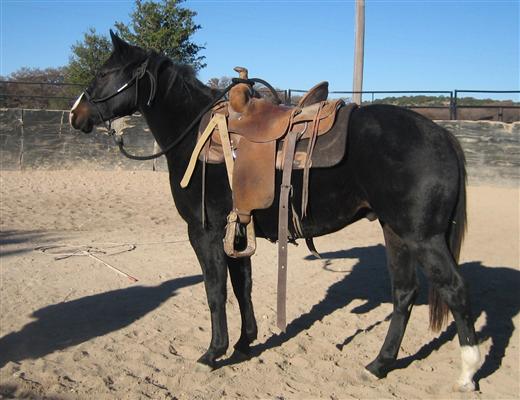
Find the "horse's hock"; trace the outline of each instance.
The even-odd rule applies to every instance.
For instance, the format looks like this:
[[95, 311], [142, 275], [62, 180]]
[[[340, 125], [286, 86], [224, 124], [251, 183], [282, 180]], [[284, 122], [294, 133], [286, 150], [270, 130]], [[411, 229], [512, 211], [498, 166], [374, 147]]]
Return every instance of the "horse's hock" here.
[[[137, 163], [119, 155], [119, 149], [100, 127], [93, 135], [86, 135], [71, 129], [68, 123], [69, 112], [60, 110], [0, 109], [0, 170], [38, 169], [54, 170], [91, 168], [106, 170], [116, 169], [131, 170], [151, 170], [155, 167], [152, 161]], [[510, 124], [492, 121], [442, 121], [435, 121], [456, 135], [462, 145], [466, 156], [469, 179], [473, 182], [496, 182], [511, 185], [518, 184], [520, 177], [520, 121]], [[125, 145], [139, 153], [147, 154], [154, 151], [155, 145], [154, 140], [145, 122], [140, 115], [122, 118], [115, 127], [118, 131], [125, 134]], [[156, 170], [168, 170], [163, 156], [156, 164]]]

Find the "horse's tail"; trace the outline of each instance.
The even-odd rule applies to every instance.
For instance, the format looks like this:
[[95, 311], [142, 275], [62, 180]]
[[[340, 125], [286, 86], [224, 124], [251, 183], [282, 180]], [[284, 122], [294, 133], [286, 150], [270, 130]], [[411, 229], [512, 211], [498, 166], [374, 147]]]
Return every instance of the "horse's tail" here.
[[450, 133], [449, 137], [457, 156], [459, 177], [458, 188], [458, 196], [452, 219], [447, 232], [447, 240], [450, 251], [454, 259], [455, 263], [458, 263], [462, 244], [466, 230], [467, 221], [466, 206], [466, 185], [467, 177], [465, 163], [466, 165], [465, 157], [461, 146], [458, 140]]
[[[457, 199], [446, 235], [447, 244], [455, 262], [458, 263], [462, 244], [466, 230], [467, 215], [466, 212], [466, 182], [467, 178], [464, 153], [458, 141], [453, 134], [447, 132], [448, 137], [456, 154], [458, 166], [458, 194]], [[432, 286], [430, 286], [429, 296], [430, 312], [430, 329], [434, 331], [439, 331], [447, 321], [449, 310], [448, 306], [441, 298], [437, 290]]]

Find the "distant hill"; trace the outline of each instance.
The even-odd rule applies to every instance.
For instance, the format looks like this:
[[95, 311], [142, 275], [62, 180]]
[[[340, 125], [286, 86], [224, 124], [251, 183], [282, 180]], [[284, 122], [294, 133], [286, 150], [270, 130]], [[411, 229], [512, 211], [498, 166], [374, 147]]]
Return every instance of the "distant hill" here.
[[[404, 96], [394, 97], [394, 96], [376, 99], [372, 103], [379, 103], [396, 105], [401, 106], [449, 106], [450, 102], [450, 98], [444, 95], [438, 96], [417, 95], [415, 96]], [[520, 102], [515, 102], [511, 100], [495, 100], [487, 98], [488, 99], [477, 99], [473, 97], [457, 97], [457, 105], [472, 106], [520, 106]]]

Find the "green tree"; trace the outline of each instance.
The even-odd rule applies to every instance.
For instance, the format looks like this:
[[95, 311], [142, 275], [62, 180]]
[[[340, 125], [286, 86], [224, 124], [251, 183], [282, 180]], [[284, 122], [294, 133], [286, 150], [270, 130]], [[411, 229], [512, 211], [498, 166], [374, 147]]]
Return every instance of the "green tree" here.
[[203, 61], [205, 57], [197, 54], [205, 47], [196, 44], [191, 41], [191, 36], [202, 27], [194, 23], [193, 18], [197, 13], [179, 5], [185, 0], [144, 1], [136, 0], [136, 7], [131, 16], [131, 22], [127, 25], [121, 22], [116, 22], [115, 26], [120, 37], [131, 43], [147, 49], [153, 49], [169, 57], [177, 62], [192, 65], [197, 71], [206, 66]]
[[[129, 43], [149, 49], [153, 49], [167, 56], [180, 63], [191, 64], [197, 71], [206, 65], [203, 61], [205, 57], [197, 54], [205, 47], [193, 43], [190, 38], [201, 27], [193, 22], [195, 12], [179, 6], [184, 0], [146, 1], [136, 0], [135, 9], [130, 16], [132, 21], [127, 25], [121, 22], [115, 22], [117, 34]], [[70, 83], [85, 84], [91, 81], [100, 67], [110, 55], [112, 48], [112, 44], [108, 37], [97, 33], [94, 28], [89, 28], [83, 39], [72, 46], [72, 52], [66, 74], [66, 81]]]
[[44, 68], [46, 69], [36, 68], [23, 67], [9, 74], [6, 79], [12, 81], [36, 82], [55, 83], [63, 83], [65, 79], [64, 67], [52, 68]]
[[70, 83], [85, 84], [89, 82], [94, 78], [95, 74], [110, 55], [112, 48], [111, 41], [105, 36], [96, 33], [95, 28], [90, 28], [84, 35], [83, 41], [79, 41], [72, 46], [72, 54], [69, 60], [69, 65], [67, 66], [66, 81]]

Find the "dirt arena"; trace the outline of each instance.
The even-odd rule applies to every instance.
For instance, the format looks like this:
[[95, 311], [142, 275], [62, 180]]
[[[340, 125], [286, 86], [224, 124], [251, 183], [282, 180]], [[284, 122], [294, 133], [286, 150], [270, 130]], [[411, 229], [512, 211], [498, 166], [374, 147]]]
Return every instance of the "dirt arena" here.
[[[107, 172], [74, 170], [70, 171], [1, 171], [0, 183], [1, 196], [0, 398], [103, 399], [209, 399], [231, 398], [308, 399], [420, 398], [441, 399], [516, 399], [520, 398], [519, 337], [520, 282], [519, 259], [519, 187], [470, 185], [468, 192], [469, 227], [461, 258], [461, 270], [469, 283], [484, 364], [477, 375], [481, 391], [467, 394], [455, 393], [451, 390], [460, 370], [460, 351], [452, 321], [441, 333], [429, 332], [425, 288], [415, 307], [399, 355], [398, 367], [382, 380], [367, 379], [362, 370], [375, 357], [384, 340], [392, 307], [382, 235], [377, 222], [362, 221], [337, 233], [315, 240], [323, 259], [312, 259], [304, 245], [290, 248], [288, 288], [288, 333], [280, 335], [275, 325], [276, 287], [276, 246], [261, 239], [253, 263], [253, 298], [260, 333], [250, 360], [238, 363], [225, 358], [214, 372], [202, 371], [195, 362], [210, 342], [210, 320], [200, 268], [187, 239], [185, 223], [178, 216], [170, 195], [166, 172]], [[231, 346], [238, 338], [240, 330], [239, 308], [230, 288], [227, 310]], [[108, 266], [116, 268], [138, 279], [135, 283]], [[80, 246], [92, 246], [91, 257], [87, 255]]]

